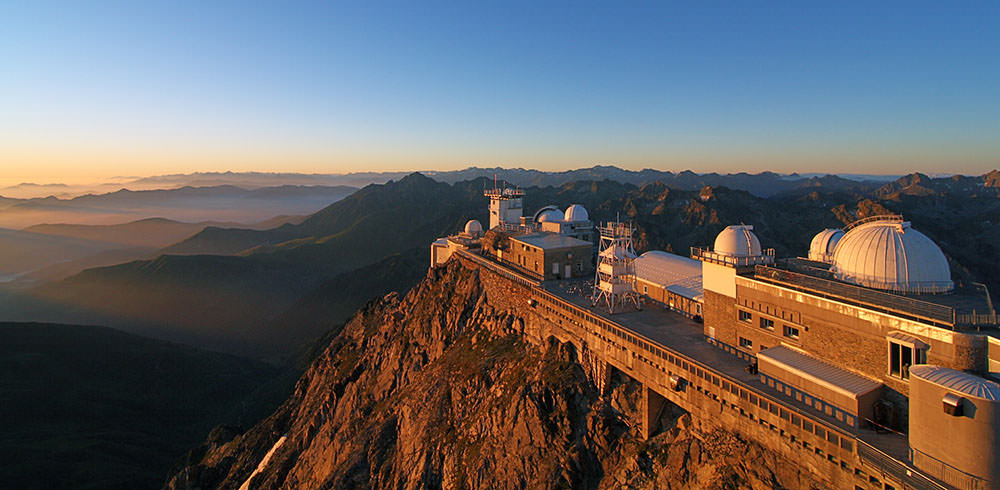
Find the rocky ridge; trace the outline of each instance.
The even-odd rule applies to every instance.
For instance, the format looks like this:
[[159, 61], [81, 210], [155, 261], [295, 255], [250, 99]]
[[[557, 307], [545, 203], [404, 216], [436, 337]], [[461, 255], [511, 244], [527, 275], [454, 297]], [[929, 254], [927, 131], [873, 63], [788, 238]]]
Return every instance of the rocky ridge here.
[[600, 388], [571, 345], [552, 340], [538, 347], [522, 338], [523, 321], [515, 312], [490, 305], [477, 272], [455, 261], [433, 271], [404, 298], [392, 293], [360, 310], [299, 380], [293, 394], [276, 412], [245, 433], [217, 428], [202, 446], [192, 451], [166, 484], [167, 489], [218, 488], [397, 488], [401, 489], [528, 488], [716, 488], [720, 489], [819, 488], [814, 477], [792, 463], [732, 432], [702, 429], [677, 407], [665, 411], [661, 423], [666, 429], [649, 440], [640, 439], [636, 430], [642, 387], [619, 372]]

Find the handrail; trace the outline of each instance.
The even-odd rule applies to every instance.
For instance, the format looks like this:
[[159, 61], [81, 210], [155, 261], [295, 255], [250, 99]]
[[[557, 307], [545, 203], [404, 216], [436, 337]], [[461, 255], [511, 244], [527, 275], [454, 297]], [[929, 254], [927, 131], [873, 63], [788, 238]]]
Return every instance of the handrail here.
[[860, 458], [883, 472], [891, 475], [908, 486], [917, 490], [950, 490], [909, 465], [904, 464], [860, 438], [857, 438], [858, 454]]
[[846, 225], [843, 229], [845, 233], [852, 229], [865, 224], [878, 221], [883, 221], [891, 223], [901, 223], [904, 221], [902, 215], [898, 214], [882, 214], [868, 217], [856, 220]]

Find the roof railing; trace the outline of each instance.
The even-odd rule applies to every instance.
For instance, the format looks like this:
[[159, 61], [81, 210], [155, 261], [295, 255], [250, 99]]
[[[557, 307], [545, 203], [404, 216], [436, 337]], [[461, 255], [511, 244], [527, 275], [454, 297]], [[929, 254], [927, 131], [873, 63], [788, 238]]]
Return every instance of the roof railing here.
[[896, 214], [883, 214], [860, 219], [853, 222], [845, 226], [843, 230], [845, 233], [850, 230], [861, 225], [874, 222], [900, 223], [904, 222], [902, 215]]
[[769, 265], [774, 263], [775, 252], [773, 248], [763, 250], [761, 255], [741, 256], [735, 256], [716, 252], [709, 248], [705, 247], [691, 247], [690, 249], [692, 258], [719, 264], [737, 267], [747, 267], [759, 265]]
[[759, 265], [754, 268], [754, 277], [769, 282], [773, 282], [834, 299], [838, 299], [920, 320], [927, 321], [939, 327], [954, 329], [956, 323], [955, 310], [951, 307], [885, 292], [776, 268]]

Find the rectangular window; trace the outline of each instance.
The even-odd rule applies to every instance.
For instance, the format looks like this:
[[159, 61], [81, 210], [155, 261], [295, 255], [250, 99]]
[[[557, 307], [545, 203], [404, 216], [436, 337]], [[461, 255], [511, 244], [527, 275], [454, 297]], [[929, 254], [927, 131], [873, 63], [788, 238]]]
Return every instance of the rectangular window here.
[[774, 329], [774, 321], [770, 319], [766, 318], [760, 318], [760, 327], [765, 329], [772, 330]]
[[643, 286], [643, 293], [646, 294], [648, 293], [648, 286], [644, 285]]
[[749, 312], [744, 311], [739, 309], [738, 314], [738, 319], [743, 322], [751, 322], [752, 316], [753, 315]]
[[752, 345], [752, 341], [743, 337], [739, 337], [739, 346], [742, 348], [747, 349], [751, 349], [753, 344]]
[[799, 329], [786, 325], [784, 325], [783, 329], [785, 337], [792, 339], [799, 339]]
[[911, 346], [889, 341], [889, 375], [903, 379], [909, 379], [909, 369], [913, 364], [926, 362], [926, 353], [921, 349], [913, 349]]

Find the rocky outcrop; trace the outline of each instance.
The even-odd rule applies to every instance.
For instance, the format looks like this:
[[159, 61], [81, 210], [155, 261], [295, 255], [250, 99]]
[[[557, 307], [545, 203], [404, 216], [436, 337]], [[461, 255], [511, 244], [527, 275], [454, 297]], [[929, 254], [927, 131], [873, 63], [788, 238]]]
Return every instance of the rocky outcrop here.
[[[275, 413], [244, 434], [217, 430], [168, 481], [166, 489], [253, 488], [391, 488], [395, 489], [648, 488], [810, 488], [813, 479], [793, 464], [727, 431], [701, 432], [677, 406], [665, 411], [660, 422], [666, 429], [648, 441], [640, 439], [636, 431], [642, 387], [622, 374], [595, 375], [571, 345], [552, 340], [540, 347], [523, 341], [523, 320], [508, 310], [495, 309], [487, 300], [477, 272], [452, 260], [446, 267], [430, 271], [427, 278], [404, 298], [391, 294], [361, 309], [298, 382], [293, 395]], [[599, 390], [594, 379], [605, 379]]]

